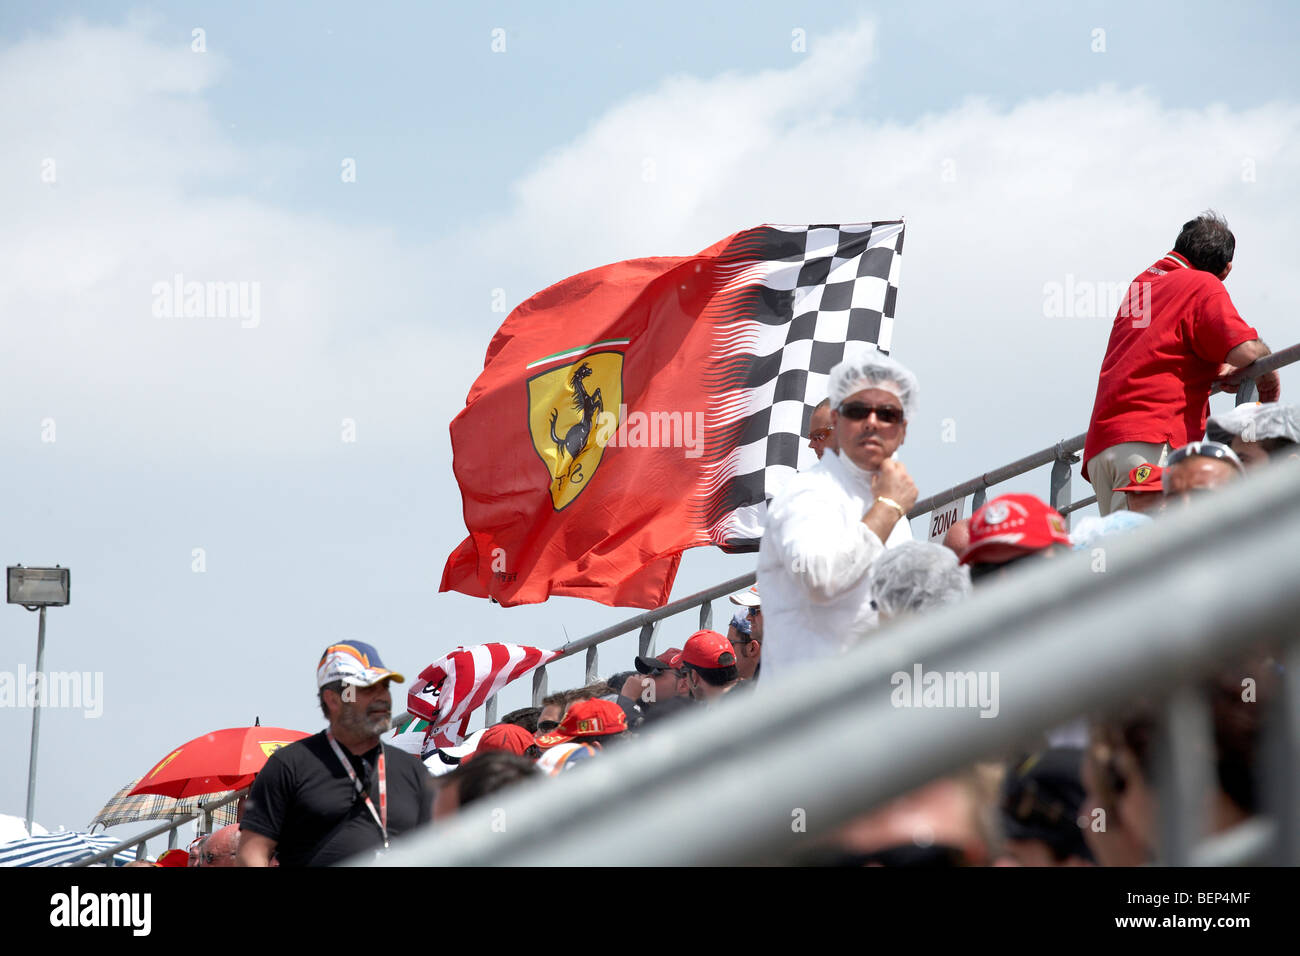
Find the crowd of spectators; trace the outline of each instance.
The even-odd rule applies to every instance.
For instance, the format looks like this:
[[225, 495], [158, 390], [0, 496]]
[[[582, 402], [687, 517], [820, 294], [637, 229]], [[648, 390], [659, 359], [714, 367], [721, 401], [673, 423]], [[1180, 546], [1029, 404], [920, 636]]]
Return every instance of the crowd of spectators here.
[[[382, 741], [393, 714], [388, 686], [404, 678], [384, 666], [375, 648], [356, 642], [328, 647], [316, 672], [327, 731], [274, 752], [259, 775], [237, 828], [216, 832], [191, 852], [192, 865], [324, 865], [383, 850], [391, 840], [496, 794], [576, 772], [688, 715], [760, 697], [778, 709], [787, 673], [832, 660], [914, 616], [946, 612], [987, 588], [1012, 588], [1025, 567], [1070, 561], [1069, 554], [1151, 526], [1278, 462], [1300, 457], [1300, 415], [1282, 403], [1275, 372], [1256, 377], [1263, 400], [1208, 418], [1211, 384], [1269, 353], [1223, 291], [1236, 242], [1221, 219], [1209, 213], [1184, 225], [1173, 250], [1134, 281], [1151, 300], [1138, 323], [1126, 308], [1117, 317], [1102, 369], [1085, 455], [1085, 472], [1097, 489], [1100, 517], [1070, 522], [1036, 495], [999, 494], [949, 530], [942, 544], [912, 541], [907, 516], [919, 494], [898, 454], [917, 405], [920, 384], [907, 368], [875, 349], [850, 347], [829, 375], [827, 400], [812, 410], [807, 432], [818, 463], [797, 474], [770, 503], [753, 586], [733, 595], [727, 632], [699, 629], [662, 653], [633, 657], [630, 668], [586, 686], [554, 693], [453, 745], [406, 752]], [[1158, 807], [1153, 796], [1161, 701], [1136, 699], [1118, 712], [1083, 715], [1014, 751], [929, 783], [810, 842], [800, 862], [838, 865], [1139, 865], [1157, 858]], [[1203, 807], [1211, 832], [1222, 832], [1261, 812], [1261, 747], [1280, 668], [1267, 647], [1245, 660], [1227, 661], [1203, 686], [1212, 717], [1216, 782]]]

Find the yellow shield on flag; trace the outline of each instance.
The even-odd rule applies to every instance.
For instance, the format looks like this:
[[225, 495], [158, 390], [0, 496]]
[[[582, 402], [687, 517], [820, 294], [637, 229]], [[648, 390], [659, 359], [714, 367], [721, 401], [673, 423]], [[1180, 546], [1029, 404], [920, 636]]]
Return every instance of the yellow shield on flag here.
[[622, 353], [608, 351], [586, 354], [567, 365], [554, 367], [528, 380], [529, 408], [529, 427], [535, 449], [548, 470], [553, 508], [558, 511], [566, 507], [581, 494], [599, 466], [605, 445], [617, 427], [622, 394]]

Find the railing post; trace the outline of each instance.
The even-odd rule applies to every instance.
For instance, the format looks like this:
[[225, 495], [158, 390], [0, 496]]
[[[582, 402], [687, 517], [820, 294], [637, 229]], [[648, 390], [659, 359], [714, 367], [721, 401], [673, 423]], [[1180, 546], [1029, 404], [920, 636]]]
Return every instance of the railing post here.
[[652, 624], [643, 625], [640, 631], [638, 642], [638, 655], [645, 657], [653, 656], [654, 639], [660, 623], [657, 621]]
[[1254, 379], [1243, 379], [1240, 383], [1236, 395], [1235, 404], [1239, 406], [1253, 402], [1258, 400], [1256, 387]]
[[[147, 841], [141, 841], [136, 847], [136, 860], [140, 861], [145, 859], [147, 855]], [[113, 864], [111, 856], [108, 861], [108, 866], [111, 868]]]
[[493, 694], [488, 699], [485, 706], [485, 727], [491, 726], [497, 723], [497, 695]]
[[972, 515], [982, 507], [986, 501], [986, 488], [979, 488], [974, 493], [972, 499]]
[[1159, 864], [1166, 866], [1189, 866], [1192, 852], [1205, 836], [1206, 796], [1217, 787], [1210, 769], [1214, 754], [1210, 715], [1204, 695], [1196, 684], [1183, 684], [1174, 690], [1161, 709], [1153, 753], [1157, 798]]
[[1071, 485], [1071, 465], [1079, 460], [1078, 456], [1069, 454], [1065, 451], [1063, 442], [1058, 442], [1056, 448], [1057, 457], [1052, 466], [1050, 484], [1049, 505], [1063, 515], [1067, 531], [1070, 526], [1068, 507], [1070, 503]]
[[174, 826], [169, 832], [168, 837], [168, 850], [177, 848], [179, 837], [178, 826]]
[[1277, 836], [1272, 863], [1279, 866], [1300, 866], [1300, 640], [1294, 639], [1280, 653], [1282, 668], [1278, 683], [1276, 704], [1270, 715], [1270, 730], [1264, 746], [1264, 810], [1277, 821]]
[[701, 604], [699, 620], [699, 630], [712, 630], [713, 627], [712, 622], [713, 618], [712, 611], [712, 601], [706, 601]]
[[595, 683], [598, 679], [598, 651], [599, 645], [593, 645], [586, 650], [585, 667], [585, 679], [584, 684], [589, 685]]
[[533, 672], [533, 683], [532, 702], [533, 706], [540, 707], [544, 698], [547, 696], [547, 680], [546, 667], [542, 666]]

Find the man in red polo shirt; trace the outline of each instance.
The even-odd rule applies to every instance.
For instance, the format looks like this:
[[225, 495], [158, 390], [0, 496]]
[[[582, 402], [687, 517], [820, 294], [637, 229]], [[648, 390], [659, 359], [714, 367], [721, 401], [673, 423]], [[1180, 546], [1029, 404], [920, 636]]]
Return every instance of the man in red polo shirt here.
[[[1210, 211], [1183, 225], [1173, 250], [1136, 278], [1115, 320], [1100, 375], [1094, 408], [1085, 443], [1083, 476], [1095, 486], [1101, 515], [1125, 507], [1125, 495], [1117, 491], [1127, 483], [1130, 470], [1144, 463], [1164, 466], [1168, 452], [1204, 435], [1211, 383], [1271, 353], [1256, 331], [1240, 317], [1222, 283], [1231, 270], [1236, 240], [1223, 219]], [[1255, 379], [1261, 401], [1277, 401], [1281, 389], [1276, 371]]]

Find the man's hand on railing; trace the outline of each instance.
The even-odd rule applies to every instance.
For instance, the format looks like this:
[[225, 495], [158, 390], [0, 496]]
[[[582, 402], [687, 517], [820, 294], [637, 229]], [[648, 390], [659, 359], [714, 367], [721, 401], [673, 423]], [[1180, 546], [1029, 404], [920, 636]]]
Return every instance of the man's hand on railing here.
[[[1277, 402], [1280, 397], [1280, 378], [1277, 370], [1264, 373], [1255, 379], [1255, 383], [1261, 402]], [[1239, 382], [1228, 382], [1224, 380], [1241, 371], [1241, 367], [1226, 363], [1220, 365], [1214, 384], [1224, 392], [1231, 393], [1237, 393], [1239, 386]]]
[[[1227, 383], [1222, 380], [1235, 374], [1256, 361], [1272, 354], [1267, 345], [1260, 340], [1256, 339], [1239, 344], [1228, 353], [1218, 371], [1214, 385], [1226, 392], [1235, 393], [1238, 389], [1238, 383]], [[1276, 402], [1280, 397], [1280, 381], [1277, 370], [1260, 374], [1255, 380], [1261, 402]]]
[[1277, 402], [1280, 398], [1280, 380], [1278, 372], [1274, 370], [1257, 378], [1255, 382], [1261, 402]]

